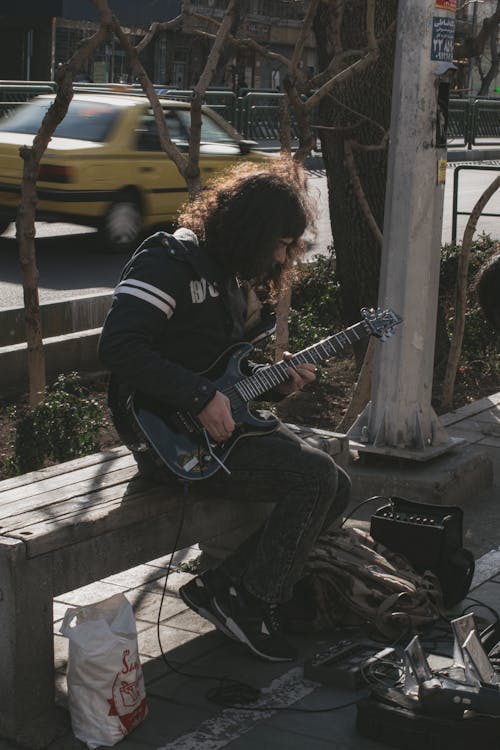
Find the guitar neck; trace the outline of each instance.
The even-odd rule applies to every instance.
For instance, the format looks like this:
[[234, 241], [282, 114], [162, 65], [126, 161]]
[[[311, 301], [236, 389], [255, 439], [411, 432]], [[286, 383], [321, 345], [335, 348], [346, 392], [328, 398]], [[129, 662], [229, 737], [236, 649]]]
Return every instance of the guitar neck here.
[[367, 337], [370, 332], [368, 327], [364, 322], [360, 322], [293, 355], [290, 359], [261, 367], [253, 374], [238, 381], [234, 386], [241, 398], [246, 402], [252, 401], [273, 388], [289, 380], [289, 368], [305, 363], [318, 364], [340, 353], [362, 339]]

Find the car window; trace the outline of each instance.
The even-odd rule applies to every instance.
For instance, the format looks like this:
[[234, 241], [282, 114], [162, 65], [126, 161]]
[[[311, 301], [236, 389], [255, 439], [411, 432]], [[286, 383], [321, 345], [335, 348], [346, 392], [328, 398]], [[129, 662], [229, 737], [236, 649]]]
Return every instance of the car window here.
[[[66, 115], [53, 134], [58, 137], [101, 142], [106, 139], [119, 114], [119, 108], [112, 105], [100, 102], [73, 100], [70, 104]], [[14, 115], [0, 124], [0, 131], [31, 134], [37, 133], [43, 118], [52, 103], [52, 99], [36, 99], [21, 107]]]
[[[209, 117], [206, 113], [202, 113], [201, 142], [210, 143], [234, 143], [234, 139], [216, 122]], [[177, 115], [189, 132], [190, 124], [190, 114], [189, 110], [178, 110]]]
[[[172, 142], [180, 145], [188, 143], [190, 126], [190, 110], [178, 109], [172, 109], [165, 112], [166, 122]], [[138, 131], [138, 151], [162, 151], [155, 119], [153, 113], [149, 113], [142, 118]], [[207, 115], [202, 113], [201, 143], [234, 143], [233, 139], [219, 124], [215, 122]]]
[[[162, 149], [155, 119], [153, 113], [148, 113], [142, 117], [137, 129], [138, 138], [137, 145], [138, 150], [143, 151], [161, 151]], [[168, 129], [170, 137], [175, 144], [188, 143], [188, 133], [177, 116], [177, 112], [172, 110], [165, 112], [165, 119]]]

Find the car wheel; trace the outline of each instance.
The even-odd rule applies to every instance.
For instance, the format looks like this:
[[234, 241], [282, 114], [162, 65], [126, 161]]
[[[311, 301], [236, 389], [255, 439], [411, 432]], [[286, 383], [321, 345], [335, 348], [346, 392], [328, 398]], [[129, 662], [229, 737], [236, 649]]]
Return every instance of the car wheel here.
[[104, 221], [103, 232], [107, 251], [117, 253], [129, 251], [137, 246], [142, 231], [143, 223], [141, 209], [135, 197], [131, 195], [126, 195], [114, 202], [109, 209]]

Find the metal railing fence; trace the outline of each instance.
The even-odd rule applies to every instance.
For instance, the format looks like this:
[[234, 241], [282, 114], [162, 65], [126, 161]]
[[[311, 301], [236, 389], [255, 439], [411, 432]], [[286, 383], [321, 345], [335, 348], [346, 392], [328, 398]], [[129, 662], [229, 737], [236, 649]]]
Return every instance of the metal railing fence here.
[[47, 93], [53, 93], [55, 90], [55, 82], [37, 82], [39, 81], [24, 82], [0, 81], [0, 118], [10, 115], [22, 104], [28, 101], [37, 95]]
[[500, 139], [500, 98], [481, 97], [472, 99], [461, 99], [451, 98], [449, 102], [448, 133], [448, 147], [464, 146], [469, 147], [483, 145], [488, 145]]
[[[203, 101], [215, 110], [245, 137], [262, 140], [279, 138], [279, 113], [280, 101], [284, 95], [279, 92], [256, 90], [245, 90], [238, 96], [231, 89], [208, 89]], [[21, 104], [39, 94], [53, 93], [55, 89], [55, 82], [34, 82], [0, 81], [0, 118], [9, 115]], [[141, 87], [137, 85], [130, 86], [119, 84], [74, 83], [74, 90], [95, 93], [124, 93], [138, 95], [143, 95]], [[164, 97], [176, 100], [189, 101], [193, 91], [173, 88], [157, 87], [159, 94]], [[296, 137], [296, 127], [292, 119], [292, 137]]]
[[[456, 244], [457, 236], [457, 221], [459, 215], [470, 215], [472, 210], [458, 210], [459, 182], [460, 173], [464, 171], [469, 171], [473, 170], [478, 171], [493, 171], [500, 172], [500, 166], [484, 165], [459, 165], [454, 168], [453, 187], [452, 216], [452, 233], [451, 240], [452, 244]], [[481, 214], [481, 218], [488, 217], [500, 217], [500, 213], [487, 212], [483, 211]]]
[[[280, 92], [262, 89], [257, 90], [243, 89], [238, 95], [230, 89], [214, 89], [207, 89], [204, 101], [221, 115], [247, 138], [254, 138], [262, 140], [279, 138], [279, 112], [280, 102], [284, 94]], [[500, 139], [500, 98], [481, 97], [466, 99], [451, 97], [449, 102], [448, 131], [448, 146], [452, 148], [458, 146], [470, 148], [475, 145], [487, 145]], [[18, 106], [39, 94], [55, 92], [55, 85], [53, 81], [0, 81], [0, 118], [11, 114]], [[80, 83], [74, 83], [75, 91], [121, 92], [142, 95], [142, 90], [139, 85]], [[157, 86], [158, 91], [165, 97], [187, 101], [192, 97], [192, 91], [188, 90]], [[292, 136], [296, 137], [296, 126], [292, 118]]]

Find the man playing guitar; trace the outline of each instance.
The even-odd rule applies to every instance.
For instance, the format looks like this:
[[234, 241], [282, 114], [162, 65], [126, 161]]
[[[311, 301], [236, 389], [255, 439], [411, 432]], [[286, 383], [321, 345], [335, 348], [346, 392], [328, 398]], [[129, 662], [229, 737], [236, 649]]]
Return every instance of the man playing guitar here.
[[[111, 370], [110, 405], [117, 430], [134, 453], [141, 473], [156, 481], [169, 483], [176, 475], [190, 482], [189, 489], [215, 497], [237, 498], [252, 503], [275, 503], [267, 522], [217, 567], [196, 577], [179, 591], [186, 604], [260, 657], [272, 661], [294, 660], [296, 651], [283, 634], [278, 615], [279, 605], [290, 598], [317, 537], [341, 515], [349, 500], [350, 480], [329, 455], [301, 440], [277, 420], [261, 429], [241, 407], [256, 393], [253, 373], [270, 386], [260, 400], [278, 400], [303, 388], [315, 379], [315, 361], [296, 361], [286, 357], [273, 377], [241, 355], [239, 366], [249, 377], [246, 382], [223, 389], [217, 375], [217, 362], [222, 373], [221, 354], [239, 342], [252, 341], [262, 325], [253, 326], [255, 291], [275, 301], [286, 274], [305, 247], [301, 239], [311, 217], [300, 167], [277, 159], [273, 166], [242, 165], [213, 183], [201, 197], [187, 206], [178, 220], [181, 227], [172, 235], [160, 232], [147, 239], [126, 264], [104, 325], [99, 347], [100, 359]], [[139, 444], [134, 416], [151, 415], [153, 431], [157, 422], [166, 425], [164, 436], [191, 433], [181, 461], [177, 446], [165, 445], [156, 450]], [[167, 458], [159, 469], [163, 449]], [[262, 320], [268, 307], [261, 310]]]

